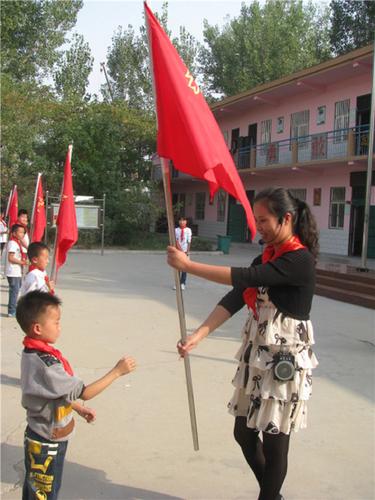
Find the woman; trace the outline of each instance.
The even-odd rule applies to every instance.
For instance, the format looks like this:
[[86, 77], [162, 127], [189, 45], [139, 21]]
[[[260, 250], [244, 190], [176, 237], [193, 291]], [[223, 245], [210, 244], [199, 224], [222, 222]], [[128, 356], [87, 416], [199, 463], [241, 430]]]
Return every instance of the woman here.
[[263, 254], [255, 259], [249, 268], [232, 268], [202, 264], [189, 260], [184, 253], [173, 247], [168, 247], [168, 263], [177, 269], [219, 283], [233, 286], [232, 290], [223, 298], [200, 327], [183, 343], [179, 342], [177, 347], [181, 356], [185, 356], [203, 339], [222, 324], [246, 304], [249, 308], [249, 316], [242, 333], [243, 341], [237, 356], [239, 363], [233, 382], [235, 389], [233, 397], [228, 406], [230, 411], [235, 417], [234, 436], [257, 479], [260, 487], [259, 500], [273, 500], [282, 498], [280, 491], [286, 475], [290, 432], [306, 427], [307, 410], [306, 403], [311, 393], [311, 370], [317, 366], [317, 361], [310, 347], [314, 344], [313, 331], [309, 317], [315, 283], [315, 264], [318, 251], [318, 234], [315, 220], [307, 204], [294, 198], [285, 188], [269, 188], [259, 193], [254, 200], [254, 213], [258, 230], [265, 246]]

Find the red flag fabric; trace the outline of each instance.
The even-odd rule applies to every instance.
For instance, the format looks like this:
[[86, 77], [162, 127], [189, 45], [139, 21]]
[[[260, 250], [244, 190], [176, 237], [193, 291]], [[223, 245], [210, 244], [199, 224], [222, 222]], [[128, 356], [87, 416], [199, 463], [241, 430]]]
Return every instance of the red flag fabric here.
[[8, 215], [9, 219], [9, 225], [8, 223], [9, 230], [15, 224], [18, 218], [18, 197], [17, 186], [15, 185], [12, 192], [11, 199], [9, 207]]
[[65, 263], [68, 250], [76, 243], [78, 236], [78, 231], [76, 217], [72, 179], [71, 162], [71, 156], [72, 146], [69, 147], [65, 162], [63, 185], [59, 210], [56, 222], [57, 235], [55, 253], [55, 258], [56, 272]]
[[44, 199], [42, 183], [42, 178], [40, 174], [38, 177], [38, 184], [36, 188], [36, 198], [34, 210], [33, 219], [31, 222], [32, 231], [32, 242], [37, 242], [42, 240], [46, 226], [46, 216]]
[[222, 188], [242, 203], [245, 210], [248, 225], [253, 239], [256, 232], [255, 222], [251, 207], [242, 183], [219, 127], [196, 82], [183, 62], [166, 34], [145, 2], [145, 14], [147, 22], [155, 90], [156, 106], [158, 122], [157, 151], [160, 157], [172, 160], [176, 169], [195, 177], [206, 180], [209, 184], [210, 195], [211, 199], [219, 188]]

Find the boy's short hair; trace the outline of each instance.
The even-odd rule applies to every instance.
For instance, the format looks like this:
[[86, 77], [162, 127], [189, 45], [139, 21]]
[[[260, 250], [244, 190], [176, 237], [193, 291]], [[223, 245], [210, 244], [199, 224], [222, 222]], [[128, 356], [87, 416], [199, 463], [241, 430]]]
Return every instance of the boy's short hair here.
[[16, 232], [18, 228], [21, 228], [25, 230], [25, 227], [23, 225], [19, 224], [13, 224], [11, 227], [11, 228], [10, 232], [12, 233]]
[[38, 257], [42, 250], [47, 249], [49, 252], [49, 250], [48, 246], [44, 243], [39, 241], [40, 242], [32, 242], [29, 246], [27, 250], [27, 254], [30, 261], [35, 257]]
[[20, 209], [18, 212], [18, 217], [20, 217], [22, 215], [28, 215], [28, 211], [25, 209]]
[[61, 305], [61, 300], [56, 295], [52, 295], [48, 293], [39, 291], [32, 291], [21, 297], [18, 302], [16, 310], [16, 318], [20, 326], [27, 335], [30, 331], [32, 324], [38, 322], [40, 318], [46, 311], [48, 307], [57, 307]]

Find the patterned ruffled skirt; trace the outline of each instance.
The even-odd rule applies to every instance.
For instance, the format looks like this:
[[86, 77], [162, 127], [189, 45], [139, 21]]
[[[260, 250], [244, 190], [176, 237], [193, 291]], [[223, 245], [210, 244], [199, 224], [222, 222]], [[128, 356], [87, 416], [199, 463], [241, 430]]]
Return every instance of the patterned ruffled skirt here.
[[[243, 342], [236, 356], [239, 363], [233, 382], [235, 389], [233, 396], [228, 405], [230, 413], [236, 416], [247, 417], [247, 426], [254, 429], [274, 434], [281, 432], [286, 434], [306, 427], [307, 421], [307, 401], [310, 397], [312, 392], [312, 370], [319, 364], [312, 350], [314, 340], [312, 324], [309, 320], [300, 320], [289, 317], [279, 311], [269, 299], [266, 288], [262, 288], [258, 289], [257, 304], [259, 317], [257, 321], [251, 311], [242, 332]], [[274, 355], [281, 351], [291, 353], [295, 359], [295, 368], [294, 379], [287, 381], [280, 381], [274, 378]]]

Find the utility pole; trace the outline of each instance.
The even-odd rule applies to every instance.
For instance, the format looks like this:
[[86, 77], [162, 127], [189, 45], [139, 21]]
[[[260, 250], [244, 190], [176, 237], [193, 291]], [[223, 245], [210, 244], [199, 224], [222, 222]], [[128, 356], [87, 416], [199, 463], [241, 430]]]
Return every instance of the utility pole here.
[[111, 85], [109, 81], [105, 65], [105, 63], [103, 62], [100, 63], [101, 68], [101, 72], [103, 71], [105, 75], [106, 80], [108, 88], [111, 97], [112, 103], [114, 99]]
[[367, 260], [369, 227], [371, 195], [372, 175], [372, 169], [374, 149], [374, 132], [375, 110], [375, 40], [374, 38], [373, 53], [372, 76], [372, 93], [371, 100], [370, 123], [369, 131], [368, 152], [368, 162], [367, 169], [366, 190], [365, 205], [364, 218], [363, 241], [362, 245], [361, 271], [368, 271], [367, 266]]

